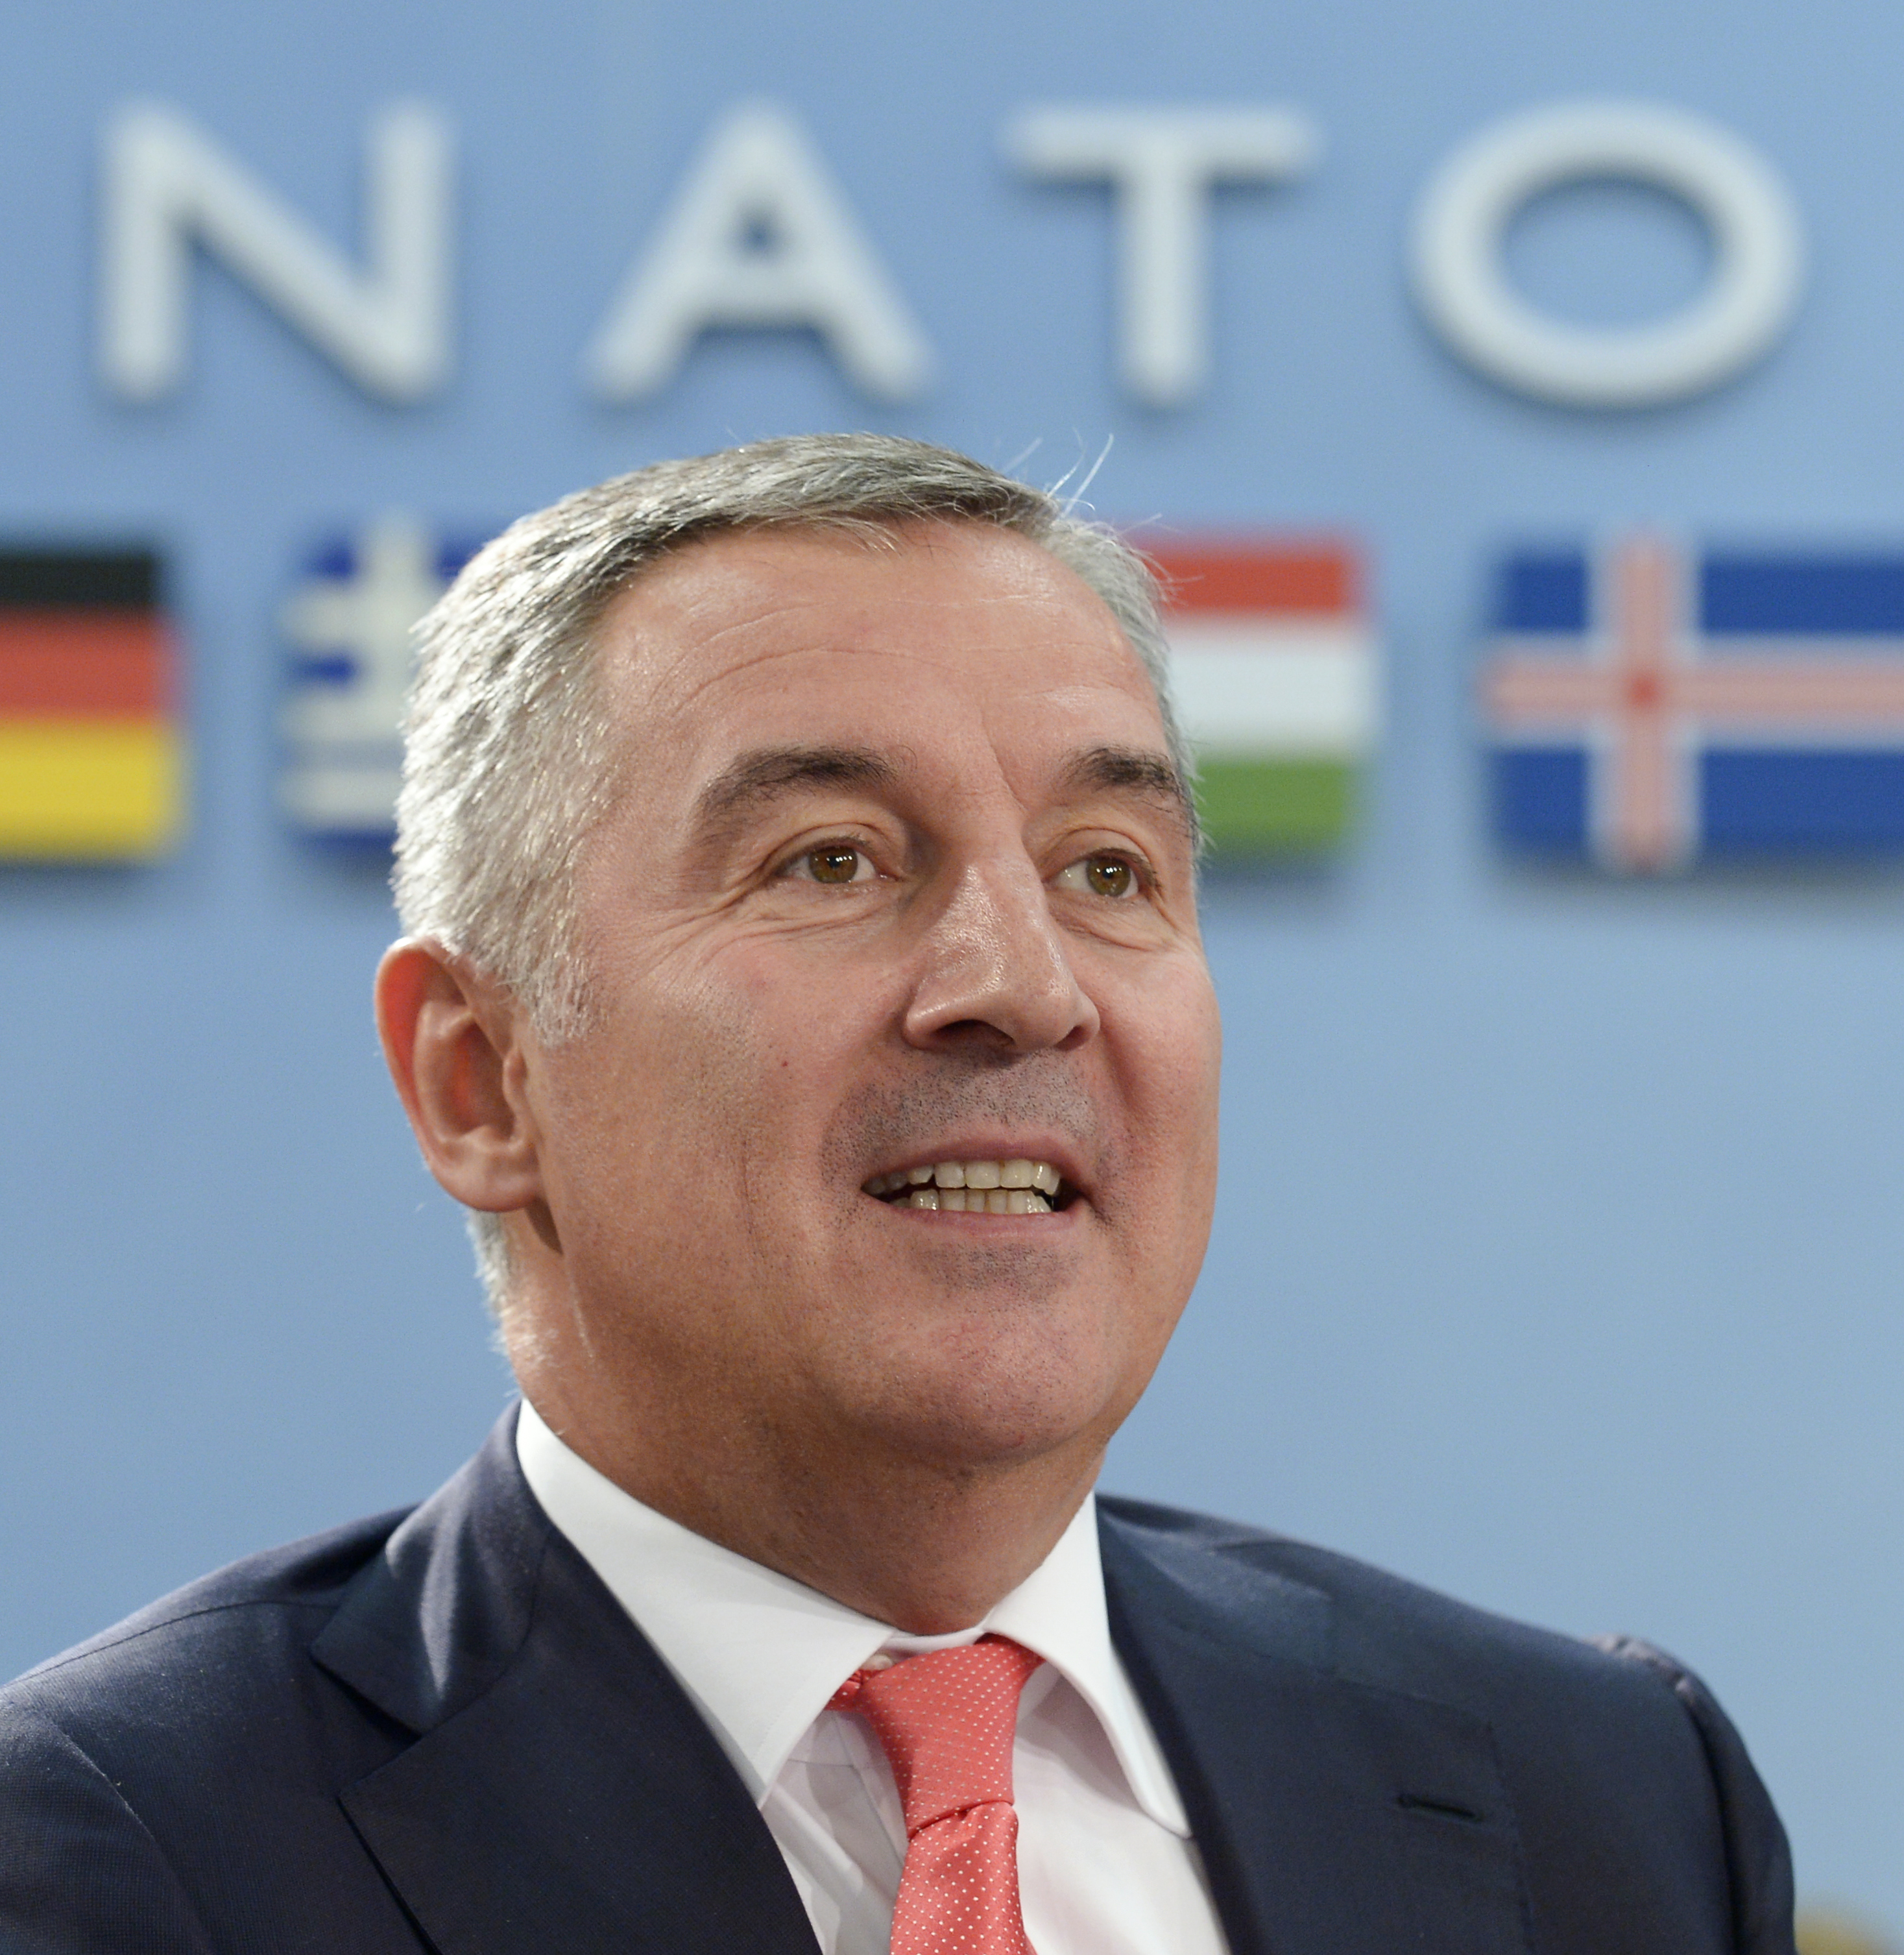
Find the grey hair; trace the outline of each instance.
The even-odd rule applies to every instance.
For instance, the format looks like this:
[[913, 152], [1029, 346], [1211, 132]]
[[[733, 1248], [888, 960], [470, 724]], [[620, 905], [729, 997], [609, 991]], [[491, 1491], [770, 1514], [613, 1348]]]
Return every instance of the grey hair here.
[[[1075, 573], [1110, 610], [1151, 679], [1173, 763], [1187, 785], [1194, 767], [1172, 707], [1157, 581], [1145, 559], [1104, 526], [1081, 518], [1056, 494], [1033, 487], [947, 449], [895, 436], [856, 434], [792, 436], [654, 464], [581, 491], [519, 521], [474, 556], [417, 628], [417, 660], [407, 710], [392, 886], [402, 926], [500, 981], [524, 1003], [540, 1034], [554, 1040], [576, 1034], [587, 1022], [587, 984], [573, 889], [581, 848], [615, 797], [615, 757], [593, 682], [593, 632], [605, 609], [644, 567], [694, 542], [733, 530], [772, 527], [826, 529], [889, 544], [895, 526], [927, 520], [987, 523], [1024, 537]], [[509, 1277], [500, 1218], [475, 1213], [470, 1227], [491, 1304], [501, 1313]]]

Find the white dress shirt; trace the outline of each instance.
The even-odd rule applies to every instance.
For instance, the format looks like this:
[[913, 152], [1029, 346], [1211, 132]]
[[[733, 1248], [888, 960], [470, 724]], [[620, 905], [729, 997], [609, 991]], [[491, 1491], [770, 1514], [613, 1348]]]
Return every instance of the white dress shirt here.
[[1028, 1935], [1037, 1955], [1225, 1955], [1226, 1947], [1172, 1775], [1109, 1639], [1093, 1502], [1088, 1500], [1042, 1565], [973, 1629], [935, 1638], [905, 1635], [691, 1532], [632, 1498], [568, 1449], [525, 1400], [517, 1431], [518, 1456], [535, 1497], [651, 1642], [703, 1717], [757, 1802], [799, 1890], [823, 1955], [886, 1955], [905, 1842], [901, 1805], [886, 1758], [862, 1719], [826, 1708], [839, 1685], [876, 1653], [903, 1654], [964, 1644], [989, 1631], [1009, 1636], [1045, 1659], [1024, 1690], [1013, 1754], [1021, 1892]]

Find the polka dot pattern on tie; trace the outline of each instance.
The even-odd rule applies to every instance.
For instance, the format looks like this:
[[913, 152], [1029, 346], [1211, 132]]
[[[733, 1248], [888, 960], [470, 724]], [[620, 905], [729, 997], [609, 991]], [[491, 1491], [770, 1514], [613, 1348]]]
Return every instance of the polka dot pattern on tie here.
[[1019, 1695], [1042, 1659], [1008, 1639], [989, 1635], [971, 1645], [905, 1658], [886, 1668], [858, 1670], [834, 1696], [832, 1707], [865, 1716], [889, 1760], [902, 1799], [908, 1843], [896, 1900], [891, 1947], [893, 1955], [1034, 1955], [1022, 1922], [1016, 1864], [1017, 1815], [1013, 1805], [1012, 1754]]

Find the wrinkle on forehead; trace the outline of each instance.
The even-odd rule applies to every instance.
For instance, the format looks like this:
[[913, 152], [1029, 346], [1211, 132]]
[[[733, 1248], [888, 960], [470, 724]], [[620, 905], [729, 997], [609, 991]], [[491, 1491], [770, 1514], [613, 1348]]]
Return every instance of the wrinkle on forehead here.
[[[809, 533], [733, 533], [688, 547], [622, 593], [603, 620], [600, 638], [615, 670], [612, 685], [644, 718], [688, 713], [707, 692], [727, 684], [757, 685], [774, 665], [815, 657], [869, 656], [958, 669], [989, 650], [1010, 656], [1034, 650], [1096, 667], [1094, 685], [1155, 703], [1147, 673], [1106, 606], [1073, 572], [1036, 546], [1005, 531], [987, 531], [955, 552], [936, 535], [876, 555], [855, 540]], [[902, 592], [892, 580], [916, 575], [922, 558], [952, 557], [937, 587]]]
[[[612, 683], [642, 719], [666, 722], [690, 716], [702, 703], [733, 688], [752, 694], [815, 659], [880, 661], [890, 674], [930, 671], [957, 679], [968, 675], [987, 652], [1009, 657], [1020, 656], [1020, 647], [961, 633], [955, 643], [924, 631], [912, 641], [886, 628], [881, 642], [855, 641], [853, 632], [833, 620], [802, 643], [745, 644], [764, 619], [735, 624], [691, 643], [640, 647]], [[1127, 697], [1154, 708], [1154, 694], [1140, 663], [1118, 634], [1094, 641], [1056, 632], [1039, 641], [1036, 650], [1049, 659], [1058, 654], [1068, 669], [1034, 684], [1027, 672], [1015, 685], [1013, 700], [1098, 694]], [[811, 609], [818, 613], [826, 607], [817, 600]]]

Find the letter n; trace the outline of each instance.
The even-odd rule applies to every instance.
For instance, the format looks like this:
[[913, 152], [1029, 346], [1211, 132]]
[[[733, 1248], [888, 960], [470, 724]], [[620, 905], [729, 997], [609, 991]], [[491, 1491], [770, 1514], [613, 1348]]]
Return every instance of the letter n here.
[[187, 366], [190, 280], [194, 244], [209, 251], [364, 389], [393, 401], [415, 400], [436, 389], [447, 373], [451, 206], [451, 140], [442, 118], [423, 103], [392, 103], [374, 116], [367, 136], [366, 263], [360, 270], [184, 115], [160, 103], [137, 102], [121, 108], [108, 124], [104, 154], [99, 363], [106, 385], [132, 400], [156, 400], [178, 387]]

